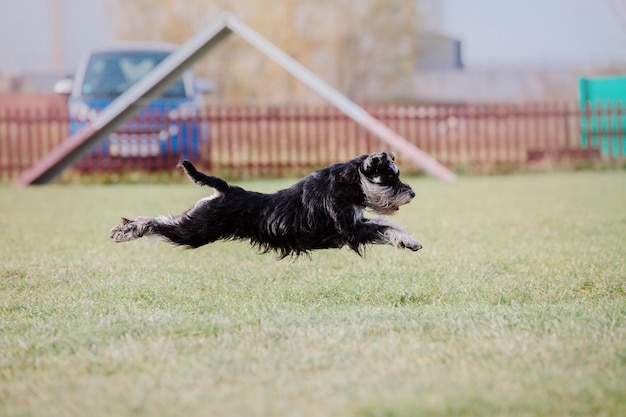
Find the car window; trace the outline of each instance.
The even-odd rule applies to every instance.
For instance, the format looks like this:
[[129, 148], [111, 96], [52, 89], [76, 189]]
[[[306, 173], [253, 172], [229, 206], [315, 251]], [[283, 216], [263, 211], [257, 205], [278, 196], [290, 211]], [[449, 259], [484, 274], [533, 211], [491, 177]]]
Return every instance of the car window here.
[[[114, 98], [120, 95], [149, 72], [168, 56], [169, 52], [155, 51], [116, 51], [114, 52], [104, 52], [93, 54], [89, 60], [81, 88], [81, 96]], [[174, 98], [185, 97], [185, 90], [182, 78], [174, 83], [163, 93], [161, 97]]]

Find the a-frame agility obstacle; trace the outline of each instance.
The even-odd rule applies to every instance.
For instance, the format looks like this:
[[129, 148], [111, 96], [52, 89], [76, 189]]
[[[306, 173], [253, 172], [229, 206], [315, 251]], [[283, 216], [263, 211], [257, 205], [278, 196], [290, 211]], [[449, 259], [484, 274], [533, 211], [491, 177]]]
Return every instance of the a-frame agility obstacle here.
[[456, 175], [417, 147], [373, 117], [366, 111], [333, 88], [233, 15], [228, 13], [222, 13], [216, 20], [199, 32], [169, 56], [141, 80], [115, 100], [82, 129], [55, 148], [39, 162], [29, 169], [15, 182], [16, 186], [23, 186], [48, 183], [65, 169], [78, 160], [103, 137], [113, 132], [118, 126], [137, 112], [146, 103], [161, 92], [190, 66], [230, 34], [235, 33], [279, 65], [289, 73], [390, 146], [393, 150], [407, 158], [426, 172], [437, 178], [448, 181], [453, 181]]

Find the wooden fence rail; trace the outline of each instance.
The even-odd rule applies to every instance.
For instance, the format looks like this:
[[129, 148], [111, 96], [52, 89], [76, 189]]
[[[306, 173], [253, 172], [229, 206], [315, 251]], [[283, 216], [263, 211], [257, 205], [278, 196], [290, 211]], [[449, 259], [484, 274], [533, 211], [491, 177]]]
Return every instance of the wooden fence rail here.
[[[203, 113], [187, 118], [173, 117], [169, 114], [144, 115], [126, 124], [118, 133], [107, 138], [73, 167], [74, 171], [102, 174], [118, 174], [135, 170], [172, 171], [177, 161], [184, 157], [194, 159], [201, 167], [219, 175], [237, 178], [300, 175], [322, 166], [385, 148], [382, 142], [334, 108], [317, 106], [210, 106]], [[427, 105], [400, 105], [364, 106], [371, 114], [448, 167], [463, 172], [571, 166], [580, 163], [624, 163], [626, 156], [626, 112], [622, 103], [588, 103], [585, 107], [573, 102], [560, 103]], [[0, 180], [10, 182], [70, 135], [70, 120], [65, 109], [57, 107], [41, 108], [0, 106]], [[181, 143], [171, 145], [168, 135], [188, 128], [189, 134], [180, 136]], [[399, 156], [399, 163], [405, 170], [418, 170]]]

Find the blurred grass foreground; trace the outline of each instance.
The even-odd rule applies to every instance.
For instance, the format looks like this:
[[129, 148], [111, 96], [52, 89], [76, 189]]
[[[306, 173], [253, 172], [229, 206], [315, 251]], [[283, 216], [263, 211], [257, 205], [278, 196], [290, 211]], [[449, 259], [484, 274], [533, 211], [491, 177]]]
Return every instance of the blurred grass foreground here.
[[[454, 185], [416, 177], [405, 178], [419, 195], [394, 218], [426, 246], [419, 253], [374, 246], [363, 260], [347, 250], [322, 251], [291, 261], [254, 253], [245, 242], [224, 242], [189, 251], [158, 242], [111, 243], [107, 232], [123, 216], [180, 213], [208, 191], [191, 185], [51, 186], [18, 190], [0, 186], [0, 415], [6, 416], [235, 416], [321, 416], [325, 415], [390, 416], [567, 415], [626, 416], [626, 176], [623, 171], [462, 178]], [[271, 191], [291, 185], [290, 179], [241, 183], [252, 190]]]

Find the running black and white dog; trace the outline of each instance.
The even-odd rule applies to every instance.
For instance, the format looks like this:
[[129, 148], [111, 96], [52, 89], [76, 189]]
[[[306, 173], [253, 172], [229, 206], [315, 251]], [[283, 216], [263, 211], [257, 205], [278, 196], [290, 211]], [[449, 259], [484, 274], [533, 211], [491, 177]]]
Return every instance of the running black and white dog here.
[[[201, 173], [188, 161], [183, 161], [180, 165], [192, 181], [199, 185], [206, 185], [215, 189], [214, 194], [197, 202], [194, 207], [177, 216], [155, 218], [139, 217], [133, 220], [123, 219], [121, 224], [111, 230], [110, 237], [116, 242], [125, 242], [145, 236], [155, 236], [174, 244], [194, 248], [219, 240], [248, 240], [263, 252], [276, 251], [280, 257], [295, 256], [318, 249], [349, 247], [361, 256], [367, 244], [387, 244], [416, 251], [422, 248], [421, 244], [401, 228], [380, 215], [394, 214], [401, 206], [410, 202], [416, 196], [411, 187], [401, 181], [393, 153], [381, 152], [358, 157], [345, 163], [334, 164], [311, 174], [289, 188], [270, 194], [252, 192], [229, 184], [220, 178]], [[365, 218], [363, 210], [368, 209], [377, 215]]]

